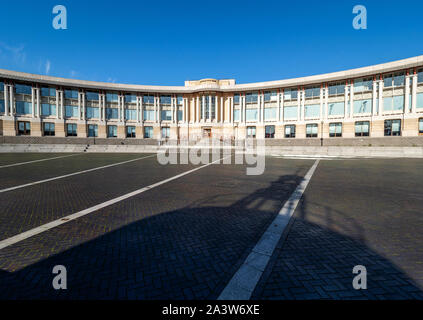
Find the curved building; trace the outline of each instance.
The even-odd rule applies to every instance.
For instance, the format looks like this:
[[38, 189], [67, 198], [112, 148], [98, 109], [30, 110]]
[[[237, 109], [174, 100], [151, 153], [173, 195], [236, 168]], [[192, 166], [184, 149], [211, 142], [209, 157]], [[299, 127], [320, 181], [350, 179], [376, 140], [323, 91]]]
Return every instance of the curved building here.
[[187, 139], [196, 140], [204, 136], [222, 137], [229, 139], [243, 139], [248, 137], [308, 142], [314, 140], [348, 138], [405, 136], [410, 137], [423, 134], [423, 56], [398, 61], [345, 71], [286, 80], [244, 84], [236, 84], [234, 79], [223, 80], [207, 79], [195, 81], [186, 81], [184, 86], [151, 86], [108, 83], [59, 78], [4, 70], [0, 70], [0, 133], [3, 137], [28, 136], [43, 140], [82, 141], [92, 137], [130, 143], [158, 139]]

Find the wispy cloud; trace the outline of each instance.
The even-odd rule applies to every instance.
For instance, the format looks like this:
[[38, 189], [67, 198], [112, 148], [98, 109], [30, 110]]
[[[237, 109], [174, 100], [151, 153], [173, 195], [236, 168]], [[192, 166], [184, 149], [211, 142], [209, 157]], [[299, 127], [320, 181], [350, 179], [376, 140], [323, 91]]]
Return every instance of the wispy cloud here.
[[45, 74], [48, 75], [50, 71], [51, 65], [51, 64], [50, 60], [47, 60], [45, 64]]
[[107, 80], [107, 82], [115, 83], [117, 80], [113, 78], [109, 77]]
[[9, 45], [3, 42], [0, 42], [0, 57], [4, 60], [8, 60], [13, 62], [18, 65], [23, 65], [26, 61], [26, 54], [24, 50], [25, 46], [24, 45], [14, 46]]

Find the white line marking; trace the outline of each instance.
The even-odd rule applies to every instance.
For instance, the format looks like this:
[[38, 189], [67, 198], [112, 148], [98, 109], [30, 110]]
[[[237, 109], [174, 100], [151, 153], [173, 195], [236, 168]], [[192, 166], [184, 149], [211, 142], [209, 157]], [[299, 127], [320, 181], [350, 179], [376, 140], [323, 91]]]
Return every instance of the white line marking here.
[[246, 300], [250, 299], [253, 292], [265, 269], [282, 235], [284, 230], [288, 224], [311, 178], [315, 171], [320, 160], [316, 160], [305, 176], [302, 181], [297, 187], [271, 224], [264, 233], [258, 242], [244, 262], [234, 275], [222, 292], [217, 300]]
[[69, 177], [77, 175], [94, 171], [112, 167], [136, 161], [155, 156], [156, 155], [149, 155], [151, 156], [142, 157], [125, 161], [108, 165], [103, 166], [89, 169], [64, 175], [46, 179], [17, 186], [11, 187], [5, 189], [1, 189], [0, 192], [1, 193], [10, 191], [26, 187], [43, 183], [52, 181]]
[[11, 237], [7, 239], [0, 241], [0, 250], [9, 246], [36, 235], [58, 226], [79, 218], [86, 215], [119, 202], [140, 194], [142, 193], [179, 178], [211, 165], [224, 159], [228, 157], [225, 157], [220, 159], [204, 165], [200, 167], [192, 169], [172, 177], [150, 185], [121, 196], [102, 203], [67, 216], [61, 218], [48, 223]]
[[6, 165], [0, 166], [0, 169], [3, 168], [11, 167], [16, 166], [22, 165], [39, 162], [52, 160], [62, 158], [74, 156], [79, 155], [81, 154], [71, 154], [73, 155], [68, 155], [55, 157], [42, 159], [30, 161], [17, 163]]

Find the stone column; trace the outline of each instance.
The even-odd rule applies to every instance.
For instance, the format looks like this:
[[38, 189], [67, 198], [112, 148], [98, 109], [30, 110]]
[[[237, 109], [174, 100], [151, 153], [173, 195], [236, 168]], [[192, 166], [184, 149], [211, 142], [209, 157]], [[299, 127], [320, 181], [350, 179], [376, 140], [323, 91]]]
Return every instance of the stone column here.
[[321, 84], [320, 89], [320, 108], [319, 112], [320, 110], [319, 119], [322, 120], [323, 120], [324, 116], [323, 107], [324, 109], [324, 93], [323, 84]]
[[349, 89], [348, 80], [347, 80], [345, 85], [344, 92], [344, 119], [347, 119], [349, 117], [348, 108], [348, 93]]
[[35, 118], [36, 108], [35, 102], [36, 100], [36, 91], [34, 87], [32, 87], [31, 90], [31, 95], [32, 111], [32, 118]]
[[14, 93], [14, 85], [10, 85], [9, 87], [10, 93], [10, 115], [15, 115], [15, 110]]
[[4, 88], [4, 96], [5, 112], [5, 116], [8, 116], [9, 114], [9, 85], [6, 85], [5, 83]]
[[405, 91], [404, 108], [404, 113], [407, 114], [411, 111], [409, 110], [410, 98], [410, 80], [409, 71], [407, 71], [407, 74], [405, 78]]
[[201, 98], [202, 104], [202, 111], [200, 107], [201, 113], [201, 119], [199, 119], [203, 122], [205, 122], [205, 112], [206, 108], [205, 107], [205, 97], [204, 94]]
[[277, 121], [282, 121], [283, 123], [284, 119], [284, 89], [282, 89], [281, 92], [280, 100], [281, 102], [280, 119]]
[[59, 119], [60, 115], [59, 114], [60, 109], [59, 111], [59, 104], [60, 94], [58, 89], [56, 87], [56, 119]]
[[208, 117], [208, 121], [211, 122], [212, 120], [212, 97], [210, 94], [208, 97], [209, 112]]
[[36, 116], [39, 118], [41, 115], [41, 106], [40, 99], [41, 101], [40, 94], [40, 89], [38, 85], [37, 86], [35, 92], [36, 90]]
[[328, 108], [329, 92], [328, 85], [326, 82], [325, 86], [324, 99], [324, 119], [327, 120], [329, 115], [328, 112]]
[[82, 119], [83, 120], [85, 121], [86, 119], [86, 103], [85, 92], [82, 92]]
[[301, 91], [301, 113], [300, 111], [301, 115], [301, 121], [304, 121], [305, 119], [305, 96], [304, 87]]
[[234, 122], [234, 99], [233, 97], [234, 96], [230, 97], [230, 101], [229, 116], [230, 123], [233, 124]]
[[372, 96], [372, 116], [376, 116], [377, 114], [376, 109], [377, 111], [377, 104], [376, 106], [377, 100], [377, 91], [378, 83], [375, 76], [373, 81]]
[[246, 97], [244, 93], [241, 97], [242, 105], [242, 121], [245, 125], [246, 121]]
[[265, 102], [264, 99], [264, 92], [262, 92], [260, 96], [260, 107], [261, 109], [260, 122], [263, 124], [265, 120], [264, 117]]
[[196, 118], [195, 122], [198, 123], [200, 122], [200, 117], [201, 119], [200, 113], [201, 109], [200, 108], [200, 98], [198, 95], [196, 98], [196, 111], [195, 120]]
[[379, 86], [378, 84], [379, 93], [378, 91], [379, 98], [379, 102], [378, 115], [381, 116], [383, 112], [383, 89], [384, 85], [383, 84], [383, 80], [379, 80]]
[[300, 121], [301, 119], [301, 89], [302, 88], [298, 87], [297, 96], [297, 121]]
[[78, 116], [79, 120], [82, 120], [81, 114], [82, 102], [81, 103], [82, 93], [80, 92], [78, 92]]
[[351, 80], [350, 89], [350, 97], [349, 95], [350, 101], [350, 118], [352, 119], [354, 115], [354, 90], [353, 83]]
[[412, 113], [414, 114], [416, 113], [417, 101], [417, 79], [418, 81], [416, 72], [414, 69], [414, 73], [412, 79]]

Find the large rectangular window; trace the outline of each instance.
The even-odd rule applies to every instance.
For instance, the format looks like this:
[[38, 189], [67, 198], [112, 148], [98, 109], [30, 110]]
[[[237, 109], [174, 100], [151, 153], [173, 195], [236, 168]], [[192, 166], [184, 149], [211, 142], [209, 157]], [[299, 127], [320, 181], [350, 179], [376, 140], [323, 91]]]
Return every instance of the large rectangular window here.
[[240, 94], [234, 94], [234, 104], [240, 104]]
[[309, 138], [313, 138], [318, 136], [318, 124], [307, 124], [306, 127], [306, 137]]
[[4, 82], [0, 81], [0, 92], [3, 92], [4, 90]]
[[328, 115], [331, 116], [340, 116], [344, 115], [345, 102], [336, 102], [334, 103], [328, 103]]
[[418, 77], [417, 75], [418, 79], [418, 83], [423, 83], [423, 69], [419, 69], [418, 72]]
[[420, 118], [419, 121], [419, 134], [423, 134], [423, 118]]
[[252, 92], [254, 93], [248, 93], [245, 95], [246, 103], [257, 103], [258, 101], [258, 93], [256, 92]]
[[287, 106], [285, 107], [284, 108], [284, 119], [288, 119], [290, 120], [297, 119], [298, 115], [298, 107], [296, 106]]
[[32, 87], [28, 85], [19, 84], [15, 84], [14, 89], [15, 87], [15, 93], [18, 94], [25, 94], [32, 95]]
[[146, 104], [154, 104], [154, 96], [152, 95], [144, 95], [143, 98], [143, 103]]
[[44, 136], [55, 136], [55, 124], [53, 123], [43, 123], [44, 131]]
[[77, 124], [67, 124], [66, 127], [66, 135], [69, 136], [75, 136], [76, 138], [77, 134]]
[[160, 97], [160, 104], [163, 105], [171, 105], [171, 96], [169, 95], [163, 95], [161, 96]]
[[125, 109], [125, 119], [128, 120], [137, 120], [137, 110], [135, 109]]
[[78, 91], [76, 90], [65, 90], [64, 93], [65, 98], [68, 99], [78, 99]]
[[[417, 93], [417, 95], [416, 108], [423, 108], [423, 93]], [[411, 98], [410, 101], [411, 103]]]
[[264, 119], [267, 120], [276, 120], [277, 118], [277, 108], [265, 108], [264, 111]]
[[161, 130], [161, 138], [165, 139], [170, 138], [170, 128], [168, 127], [162, 127]]
[[368, 121], [358, 121], [356, 122], [355, 123], [355, 135], [356, 137], [363, 136], [369, 136], [370, 128], [370, 122]]
[[338, 83], [334, 83], [329, 85], [328, 88], [328, 92], [329, 96], [338, 95], [344, 94], [345, 92], [345, 83], [339, 82]]
[[275, 136], [275, 126], [273, 125], [267, 125], [269, 126], [265, 126], [265, 138], [274, 138]]
[[31, 114], [32, 112], [32, 103], [30, 102], [20, 101], [16, 101], [16, 112], [18, 115], [22, 115]]
[[296, 89], [285, 89], [284, 92], [284, 100], [296, 100], [298, 97], [298, 90]]
[[256, 127], [254, 126], [247, 126], [247, 138], [255, 138], [256, 136]]
[[246, 120], [249, 121], [255, 121], [257, 120], [257, 116], [258, 114], [257, 109], [246, 109]]
[[373, 82], [372, 78], [362, 78], [360, 79], [355, 79], [354, 82], [354, 92], [359, 92], [372, 91], [373, 87]]
[[125, 102], [128, 103], [136, 103], [137, 99], [137, 96], [133, 94], [126, 94], [125, 97]]
[[48, 97], [56, 97], [56, 90], [55, 88], [47, 87], [42, 87], [41, 90], [41, 96]]
[[240, 109], [234, 109], [234, 121], [240, 121]]
[[107, 120], [114, 119], [118, 119], [119, 114], [118, 109], [119, 108], [106, 108], [106, 118]]
[[98, 126], [94, 124], [89, 124], [88, 127], [88, 137], [97, 137], [98, 135]]
[[161, 120], [170, 121], [172, 120], [172, 111], [170, 110], [162, 110], [161, 113]]
[[295, 138], [295, 133], [296, 129], [295, 125], [285, 125], [285, 138]]
[[19, 121], [18, 124], [18, 135], [30, 135], [31, 132], [30, 127], [31, 129], [30, 122], [23, 121]]
[[116, 93], [106, 93], [106, 102], [118, 102], [118, 94]]
[[318, 118], [320, 114], [320, 105], [318, 104], [314, 104], [316, 105], [305, 105], [305, 117], [308, 118]]
[[400, 136], [401, 134], [401, 120], [397, 119], [399, 120], [385, 120], [384, 125], [384, 135], [387, 136]]
[[115, 125], [108, 125], [107, 128], [107, 137], [116, 138], [117, 136], [117, 126]]
[[56, 105], [54, 105], [43, 103], [41, 106], [41, 115], [44, 116], [55, 116], [56, 114]]
[[99, 119], [99, 108], [95, 107], [87, 107], [86, 110], [86, 118], [89, 119]]
[[143, 110], [143, 120], [152, 121], [154, 120], [154, 110]]
[[405, 76], [403, 72], [398, 72], [400, 73], [390, 74], [384, 75], [383, 79], [384, 81], [384, 86], [385, 88], [394, 87], [404, 86], [405, 80]]
[[5, 113], [5, 107], [4, 100], [0, 100], [0, 113]]
[[136, 136], [136, 127], [134, 126], [127, 126], [126, 129], [126, 137], [129, 138], [135, 138]]
[[342, 123], [330, 123], [329, 126], [329, 136], [332, 137], [342, 137]]
[[98, 101], [99, 99], [99, 93], [95, 92], [86, 92], [86, 100], [91, 101]]
[[268, 91], [264, 92], [264, 101], [267, 102], [273, 101], [277, 101], [277, 92], [275, 91]]
[[79, 110], [78, 106], [65, 106], [65, 116], [68, 118], [75, 118], [79, 117]]
[[353, 110], [354, 114], [362, 114], [371, 113], [372, 109], [372, 100], [370, 99], [366, 99], [368, 100], [355, 100], [353, 106], [354, 104], [354, 108]]
[[389, 111], [400, 111], [404, 109], [404, 97], [402, 94], [401, 96], [385, 97], [383, 99], [383, 110], [384, 112]]
[[153, 138], [153, 127], [149, 126], [145, 126], [144, 129], [144, 138]]
[[318, 86], [314, 86], [312, 87], [307, 87], [305, 90], [305, 97], [308, 98], [315, 98], [320, 97], [320, 87]]

